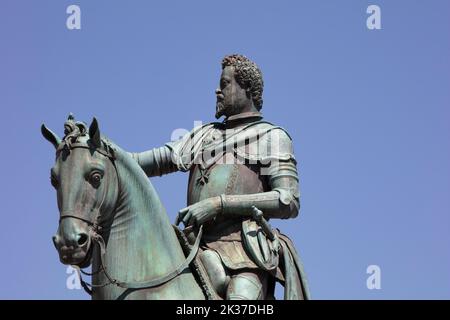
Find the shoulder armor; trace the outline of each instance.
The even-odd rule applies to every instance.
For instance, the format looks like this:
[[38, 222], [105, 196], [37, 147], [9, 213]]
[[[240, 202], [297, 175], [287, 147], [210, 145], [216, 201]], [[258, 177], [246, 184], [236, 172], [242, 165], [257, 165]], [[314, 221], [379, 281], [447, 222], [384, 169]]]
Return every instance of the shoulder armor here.
[[240, 157], [252, 161], [259, 161], [263, 163], [269, 162], [272, 160], [280, 160], [287, 161], [292, 159], [295, 163], [295, 158], [292, 143], [292, 139], [285, 129], [267, 123], [247, 129], [250, 130], [258, 130], [258, 135], [251, 135], [257, 138], [252, 139], [245, 144], [236, 146], [235, 149], [236, 154]]
[[174, 141], [167, 142], [165, 145], [171, 150], [172, 161], [176, 164], [179, 170], [184, 171], [188, 171], [192, 163], [194, 157], [197, 153], [201, 146], [203, 137], [211, 132], [218, 124], [214, 122], [205, 125], [193, 128], [190, 132], [186, 133], [183, 137], [178, 140]]

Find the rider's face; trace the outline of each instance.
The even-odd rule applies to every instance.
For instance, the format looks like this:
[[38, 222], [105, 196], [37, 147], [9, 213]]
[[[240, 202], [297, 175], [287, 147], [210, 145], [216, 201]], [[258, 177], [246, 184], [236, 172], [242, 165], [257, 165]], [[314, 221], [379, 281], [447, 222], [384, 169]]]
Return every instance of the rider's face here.
[[248, 104], [249, 96], [246, 90], [242, 88], [236, 80], [234, 74], [235, 70], [233, 66], [226, 66], [223, 70], [221, 75], [220, 82], [220, 88], [216, 89], [217, 102], [216, 103], [216, 118], [220, 118], [222, 116], [228, 117], [232, 115], [240, 113], [245, 105]]

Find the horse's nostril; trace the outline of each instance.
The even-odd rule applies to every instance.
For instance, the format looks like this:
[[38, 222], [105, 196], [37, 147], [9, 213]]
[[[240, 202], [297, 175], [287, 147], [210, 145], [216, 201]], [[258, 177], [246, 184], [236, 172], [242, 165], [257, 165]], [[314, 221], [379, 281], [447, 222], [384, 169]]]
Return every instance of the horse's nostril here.
[[83, 233], [78, 235], [80, 236], [79, 237], [77, 242], [79, 246], [82, 246], [87, 243], [88, 239], [88, 238], [87, 234]]

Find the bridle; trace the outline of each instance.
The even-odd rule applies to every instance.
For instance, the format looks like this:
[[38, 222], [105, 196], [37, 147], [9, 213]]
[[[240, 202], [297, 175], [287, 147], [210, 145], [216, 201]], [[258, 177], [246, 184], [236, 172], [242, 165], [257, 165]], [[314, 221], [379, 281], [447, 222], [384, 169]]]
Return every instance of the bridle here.
[[[92, 220], [79, 216], [72, 212], [65, 213], [61, 213], [59, 222], [66, 218], [72, 218], [80, 220], [88, 224], [89, 228], [89, 237], [92, 241], [91, 246], [97, 244], [100, 251], [100, 263], [99, 268], [95, 272], [89, 273], [84, 271], [77, 265], [71, 265], [77, 272], [83, 289], [91, 296], [94, 288], [101, 288], [110, 285], [114, 285], [126, 289], [117, 299], [119, 300], [123, 299], [130, 293], [135, 290], [153, 288], [164, 284], [174, 279], [182, 273], [188, 267], [195, 257], [198, 251], [203, 230], [203, 226], [200, 226], [198, 234], [189, 254], [185, 260], [175, 268], [169, 272], [159, 277], [150, 280], [138, 282], [127, 282], [121, 281], [113, 277], [108, 273], [105, 262], [106, 248], [105, 242], [101, 234], [102, 228], [99, 222], [100, 216], [100, 209], [106, 197], [106, 191], [99, 206], [96, 209], [96, 215]], [[108, 158], [112, 163], [116, 173], [118, 187], [120, 185], [119, 176], [115, 161], [114, 149], [107, 142], [102, 140], [104, 148], [96, 147], [95, 151]], [[107, 279], [107, 282], [100, 284], [91, 284], [83, 280], [82, 274], [90, 276], [101, 273], [102, 271]], [[93, 147], [86, 143], [76, 142], [68, 144], [65, 143], [58, 147], [57, 156], [62, 149], [66, 148], [70, 150], [78, 148], [93, 150]]]

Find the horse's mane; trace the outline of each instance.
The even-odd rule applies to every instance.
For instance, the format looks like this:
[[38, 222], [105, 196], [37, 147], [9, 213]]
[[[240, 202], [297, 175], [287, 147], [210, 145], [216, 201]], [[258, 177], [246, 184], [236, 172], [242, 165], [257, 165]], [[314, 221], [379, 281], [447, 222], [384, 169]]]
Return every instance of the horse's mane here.
[[81, 121], [75, 121], [74, 116], [70, 113], [67, 120], [64, 124], [64, 136], [61, 141], [58, 147], [59, 150], [64, 149], [66, 146], [69, 150], [73, 144], [78, 143], [84, 143], [93, 148], [98, 149], [104, 149], [105, 152], [109, 154], [109, 153], [114, 152], [124, 153], [124, 151], [116, 144], [107, 137], [103, 135], [100, 138], [101, 145], [94, 147], [92, 143], [89, 142], [91, 138], [89, 132], [88, 126], [85, 122]]
[[81, 121], [75, 121], [73, 114], [69, 114], [69, 116], [67, 120], [64, 124], [64, 136], [61, 141], [61, 144], [65, 144], [69, 147], [74, 143], [78, 141], [80, 137], [88, 136], [88, 128], [87, 124]]

